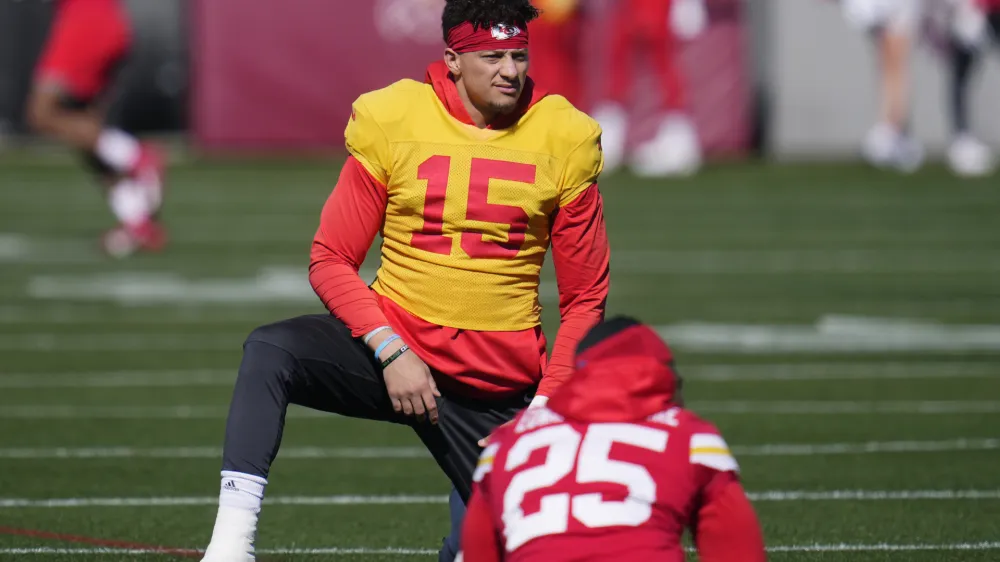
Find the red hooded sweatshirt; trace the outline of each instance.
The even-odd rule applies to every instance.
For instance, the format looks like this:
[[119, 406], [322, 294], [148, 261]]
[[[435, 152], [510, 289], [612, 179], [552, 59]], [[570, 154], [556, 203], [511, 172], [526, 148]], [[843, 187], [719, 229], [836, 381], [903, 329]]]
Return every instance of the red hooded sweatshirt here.
[[[650, 327], [613, 321], [594, 329], [613, 328], [577, 356], [578, 371], [552, 396], [545, 407], [529, 409], [496, 432], [485, 450], [474, 478], [476, 482], [463, 527], [464, 562], [535, 561], [637, 561], [684, 562], [682, 535], [691, 528], [702, 562], [763, 562], [767, 558], [757, 517], [738, 480], [736, 463], [715, 427], [675, 404], [676, 381], [670, 351]], [[591, 343], [589, 334], [580, 347]]]

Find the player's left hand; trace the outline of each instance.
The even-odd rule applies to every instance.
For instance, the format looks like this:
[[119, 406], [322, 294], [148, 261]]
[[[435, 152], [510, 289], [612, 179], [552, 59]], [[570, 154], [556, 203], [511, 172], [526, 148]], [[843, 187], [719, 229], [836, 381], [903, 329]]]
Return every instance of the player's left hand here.
[[438, 420], [438, 415], [436, 398], [441, 396], [428, 366], [412, 351], [408, 351], [386, 367], [383, 374], [387, 390], [395, 411], [410, 416], [414, 416], [421, 420], [427, 419], [435, 425]]

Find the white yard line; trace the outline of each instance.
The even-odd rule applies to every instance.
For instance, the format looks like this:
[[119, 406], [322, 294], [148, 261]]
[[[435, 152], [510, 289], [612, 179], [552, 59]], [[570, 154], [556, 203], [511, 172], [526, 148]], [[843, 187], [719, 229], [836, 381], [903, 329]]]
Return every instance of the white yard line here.
[[[688, 404], [693, 411], [706, 414], [765, 415], [927, 415], [954, 414], [991, 414], [1000, 413], [1000, 401], [983, 401], [925, 400], [921, 401], [888, 401], [878, 402], [832, 401], [695, 401]], [[0, 419], [222, 419], [228, 414], [228, 407], [207, 405], [141, 406], [81, 406], [66, 404], [0, 405]], [[287, 415], [292, 418], [331, 419], [336, 415], [295, 406]]]
[[[1000, 500], [1000, 489], [994, 490], [853, 490], [815, 491], [803, 490], [748, 492], [748, 497], [755, 502], [824, 501], [874, 501], [981, 500]], [[189, 496], [185, 497], [130, 497], [31, 499], [27, 498], [0, 498], [0, 508], [11, 509], [38, 508], [115, 507], [155, 507], [208, 506], [217, 505], [219, 496]], [[403, 495], [381, 496], [334, 495], [330, 496], [271, 496], [264, 499], [264, 504], [302, 506], [381, 505], [416, 505], [443, 504], [448, 502], [447, 495]]]
[[707, 414], [751, 414], [774, 415], [819, 415], [912, 414], [923, 415], [976, 413], [983, 414], [1000, 413], [1000, 401], [968, 401], [944, 400], [860, 402], [856, 401], [815, 401], [692, 401], [689, 406], [694, 411]]
[[946, 249], [932, 251], [933, 257], [907, 249], [896, 250], [884, 249], [846, 249], [818, 250], [807, 249], [803, 250], [733, 250], [623, 251], [615, 253], [615, 269], [632, 273], [661, 274], [763, 275], [806, 274], [945, 273], [1000, 271], [1000, 258], [980, 252], [965, 252]]
[[[1000, 378], [1000, 365], [986, 362], [947, 362], [929, 363], [921, 361], [881, 362], [733, 364], [701, 364], [680, 367], [684, 379], [711, 382], [748, 381], [784, 381], [895, 380], [982, 378]], [[0, 388], [12, 389], [81, 388], [119, 388], [222, 386], [232, 386], [236, 376], [236, 367], [231, 369], [149, 370], [92, 372], [16, 373], [0, 373]]]
[[938, 544], [927, 543], [923, 544], [899, 544], [887, 543], [865, 544], [852, 544], [848, 543], [772, 546], [766, 548], [770, 552], [881, 552], [914, 551], [971, 551], [994, 550], [1000, 549], [1000, 542], [983, 541], [979, 542], [950, 543]]
[[[60, 304], [0, 305], [0, 325], [64, 326], [97, 325], [113, 324], [117, 326], [169, 326], [174, 330], [178, 329], [176, 325], [210, 325], [214, 327], [252, 327], [260, 324], [270, 311], [287, 314], [290, 307], [288, 302], [258, 303], [251, 306], [229, 307], [225, 308], [206, 306], [202, 303], [177, 303], [159, 304], [141, 307], [119, 307], [106, 303], [72, 304], [61, 300]], [[320, 303], [316, 300], [313, 312], [322, 311]]]
[[[228, 412], [227, 406], [193, 405], [159, 406], [87, 406], [42, 404], [44, 405], [0, 406], [0, 419], [67, 419], [71, 420], [86, 419], [131, 419], [135, 420], [152, 419], [224, 419]], [[333, 419], [336, 415], [305, 408], [296, 407], [289, 410], [288, 417]]]
[[[837, 543], [832, 544], [774, 545], [767, 547], [768, 552], [902, 552], [925, 551], [977, 551], [1000, 550], [1000, 542], [980, 542], [905, 544], [883, 543], [865, 544]], [[402, 548], [384, 547], [380, 548], [358, 547], [319, 547], [317, 548], [280, 548], [258, 549], [256, 554], [267, 555], [304, 556], [319, 555], [367, 555], [388, 554], [404, 556], [434, 556], [438, 554], [437, 549]], [[159, 550], [96, 548], [69, 548], [35, 547], [33, 548], [0, 548], [0, 554], [13, 555], [169, 555], [172, 553]], [[183, 549], [200, 552], [200, 549]]]
[[874, 380], [883, 379], [896, 380], [978, 378], [1000, 378], [1000, 364], [985, 362], [957, 362], [893, 361], [889, 362], [858, 362], [741, 364], [710, 364], [679, 366], [680, 373], [685, 379], [705, 381], [743, 381]]
[[[122, 497], [88, 498], [33, 499], [11, 498], [0, 498], [0, 508], [63, 508], [86, 507], [165, 507], [218, 505], [218, 496], [213, 496], [193, 497]], [[311, 505], [318, 506], [345, 505], [421, 505], [447, 503], [449, 498], [444, 495], [409, 495], [379, 496], [336, 495], [332, 496], [274, 496], [265, 498], [264, 503], [274, 505]]]
[[[120, 458], [221, 459], [222, 449], [218, 447], [206, 446], [190, 446], [186, 447], [136, 448], [132, 447], [75, 447], [37, 448], [0, 448], [0, 459], [95, 459]], [[284, 460], [297, 459], [388, 459], [431, 458], [425, 447], [400, 447], [287, 447], [280, 450], [279, 457]]]
[[[753, 354], [832, 354], [895, 353], [924, 354], [938, 352], [963, 352], [1000, 351], [1000, 325], [954, 325], [904, 320], [825, 316], [813, 324], [782, 325], [691, 322], [659, 326], [658, 331], [674, 348], [702, 352]], [[48, 352], [53, 351], [91, 351], [96, 352], [154, 350], [187, 351], [239, 350], [246, 334], [240, 329], [229, 334], [197, 335], [175, 332], [156, 334], [119, 333], [103, 334], [25, 333], [7, 335], [0, 339], [0, 351]], [[251, 283], [241, 288], [213, 285], [203, 289], [202, 297], [236, 305], [248, 301], [271, 302], [284, 297], [311, 303], [315, 297], [302, 288], [290, 289], [284, 284], [303, 282], [278, 279], [272, 284], [259, 287]], [[179, 298], [195, 298], [199, 291], [172, 286], [167, 292]], [[122, 298], [137, 299], [136, 293], [125, 291]], [[541, 291], [547, 296], [553, 289], [544, 286]], [[98, 284], [97, 291], [107, 290], [106, 286]]]
[[[26, 292], [32, 299], [108, 302], [131, 307], [146, 307], [159, 305], [237, 305], [313, 304], [320, 308], [321, 304], [310, 284], [307, 270], [302, 267], [267, 266], [259, 269], [255, 275], [234, 277], [193, 277], [171, 272], [109, 272], [91, 275], [54, 275], [33, 277], [27, 282]], [[544, 300], [558, 299], [557, 288], [553, 282], [543, 281], [540, 286], [540, 297]], [[365, 268], [358, 273], [366, 283], [373, 282], [377, 273], [377, 269]]]
[[93, 388], [145, 388], [168, 387], [225, 386], [232, 386], [236, 377], [236, 368], [224, 370], [206, 370], [120, 371], [85, 373], [26, 373], [0, 374], [0, 388], [7, 389]]
[[42, 352], [46, 353], [62, 351], [83, 352], [172, 351], [226, 351], [239, 352], [247, 334], [238, 335], [234, 332], [231, 336], [180, 334], [176, 333], [162, 334], [147, 334], [123, 333], [92, 335], [75, 335], [48, 333], [33, 333], [10, 335], [4, 335], [0, 340], [0, 352]]
[[[434, 549], [384, 548], [367, 548], [363, 547], [351, 548], [328, 547], [326, 548], [297, 548], [257, 549], [257, 554], [266, 555], [296, 555], [300, 556], [319, 555], [381, 555], [424, 556], [437, 555], [439, 551]], [[0, 554], [21, 555], [121, 555], [161, 555], [176, 556], [176, 552], [150, 549], [79, 548], [62, 548], [38, 547], [36, 548], [0, 548]], [[189, 549], [193, 551], [201, 551], [197, 549]]]
[[910, 353], [1000, 351], [1000, 325], [955, 325], [917, 320], [872, 318], [835, 315], [825, 315], [812, 324], [741, 324], [698, 322], [687, 322], [656, 327], [659, 334], [675, 348], [703, 352], [758, 354], [789, 353], [806, 354]]
[[[615, 270], [629, 273], [675, 275], [742, 275], [932, 273], [979, 273], [1000, 271], [1000, 259], [983, 251], [967, 251], [949, 248], [932, 248], [917, 252], [907, 248], [839, 249], [713, 250], [623, 250], [615, 254]], [[19, 233], [0, 233], [0, 262], [17, 263], [52, 263], [63, 264], [99, 262], [102, 258], [93, 245], [78, 238], [35, 237]], [[239, 246], [267, 241], [308, 243], [309, 235], [291, 237], [282, 234], [283, 228], [258, 229], [233, 236], [231, 232], [204, 228], [199, 224], [180, 231], [181, 241], [187, 245]], [[293, 214], [268, 214], [256, 218], [277, 227], [299, 224]], [[242, 213], [248, 222], [252, 216]]]
[[[783, 443], [734, 446], [730, 449], [739, 457], [765, 457], [851, 455], [1000, 450], [1000, 438], [959, 438], [961, 439], [926, 441], [901, 441], [811, 444]], [[210, 446], [161, 447], [146, 448], [140, 447], [116, 446], [112, 447], [40, 447], [0, 448], [0, 459], [10, 460], [47, 459], [163, 458], [182, 459], [214, 459], [222, 457], [222, 448]], [[303, 459], [416, 459], [431, 458], [425, 448], [401, 446], [391, 447], [322, 447], [295, 446], [282, 448], [279, 455], [282, 460]]]

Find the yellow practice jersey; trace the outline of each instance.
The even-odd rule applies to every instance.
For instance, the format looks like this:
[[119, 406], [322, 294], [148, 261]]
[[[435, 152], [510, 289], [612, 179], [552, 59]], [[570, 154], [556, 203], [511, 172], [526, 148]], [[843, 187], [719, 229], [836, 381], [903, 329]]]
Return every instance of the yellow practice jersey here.
[[362, 95], [355, 103], [345, 134], [348, 151], [387, 189], [388, 201], [384, 223], [381, 265], [373, 289], [423, 320], [445, 327], [484, 331], [516, 331], [540, 324], [539, 273], [550, 241], [550, 221], [554, 210], [570, 203], [596, 181], [603, 166], [599, 124], [560, 96], [544, 96], [528, 109], [513, 126], [500, 130], [482, 129], [462, 123], [448, 112], [431, 85], [404, 79], [385, 88]]

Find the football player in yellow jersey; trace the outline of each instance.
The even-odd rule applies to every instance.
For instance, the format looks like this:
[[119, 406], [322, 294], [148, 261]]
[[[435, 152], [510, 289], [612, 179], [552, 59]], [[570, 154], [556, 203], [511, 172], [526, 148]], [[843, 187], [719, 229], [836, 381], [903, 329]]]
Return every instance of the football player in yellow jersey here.
[[[260, 327], [247, 338], [227, 420], [219, 510], [205, 561], [253, 561], [258, 516], [271, 465], [278, 452], [287, 405], [293, 403], [341, 415], [411, 425], [454, 485], [452, 537], [446, 542], [440, 559], [449, 561], [457, 551], [457, 529], [480, 450], [477, 442], [530, 404], [539, 404], [571, 374], [573, 351], [586, 332], [603, 318], [609, 282], [609, 253], [597, 180], [603, 166], [599, 125], [560, 96], [545, 95], [528, 78], [528, 23], [539, 15], [529, 0], [447, 0], [441, 20], [446, 44], [443, 60], [432, 64], [423, 83], [406, 79], [362, 96], [354, 103], [345, 134], [349, 157], [322, 212], [311, 255], [310, 281], [331, 314], [304, 316]], [[544, 256], [551, 249], [557, 277], [561, 322], [550, 359], [540, 321], [539, 278]], [[381, 261], [376, 280], [368, 287], [357, 272], [378, 233], [382, 234]]]

